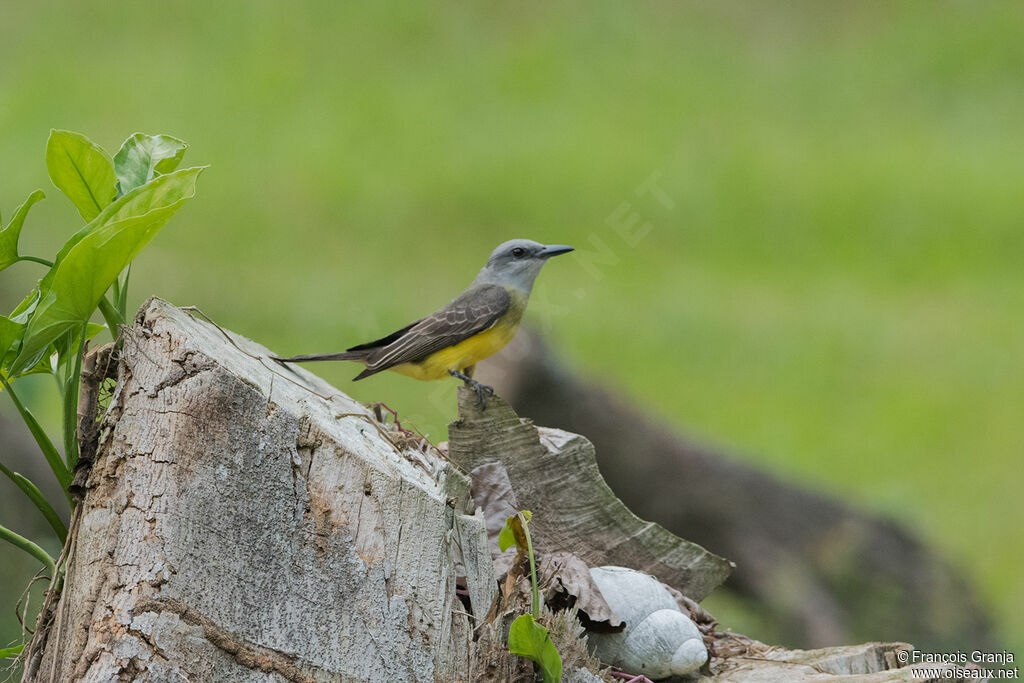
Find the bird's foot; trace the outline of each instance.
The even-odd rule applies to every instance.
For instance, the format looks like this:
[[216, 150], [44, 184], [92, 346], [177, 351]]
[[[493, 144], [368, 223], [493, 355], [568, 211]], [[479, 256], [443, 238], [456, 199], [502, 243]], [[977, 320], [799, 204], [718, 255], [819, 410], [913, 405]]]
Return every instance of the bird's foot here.
[[471, 387], [476, 393], [478, 404], [482, 410], [486, 410], [487, 398], [495, 393], [492, 387], [483, 384], [473, 379], [468, 375], [456, 370], [449, 370], [450, 375], [462, 380], [466, 386]]
[[470, 385], [476, 393], [478, 402], [482, 411], [486, 409], [487, 403], [487, 398], [494, 395], [494, 391], [492, 387], [483, 384], [474, 380], [471, 380]]

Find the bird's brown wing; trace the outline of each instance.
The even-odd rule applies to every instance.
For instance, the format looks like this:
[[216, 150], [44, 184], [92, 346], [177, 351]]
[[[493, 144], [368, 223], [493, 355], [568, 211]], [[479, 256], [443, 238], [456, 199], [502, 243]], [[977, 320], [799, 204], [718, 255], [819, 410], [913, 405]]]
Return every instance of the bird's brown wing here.
[[354, 379], [362, 378], [403, 363], [420, 361], [435, 352], [458, 343], [490, 327], [507, 312], [511, 303], [511, 297], [504, 287], [496, 285], [483, 285], [469, 288], [439, 311], [411, 325], [398, 337], [386, 345], [372, 352], [367, 358], [367, 368]]
[[423, 319], [415, 321], [396, 331], [386, 336], [376, 340], [354, 346], [346, 350], [348, 352], [368, 351], [381, 348], [390, 344], [400, 338], [413, 327], [420, 323]]

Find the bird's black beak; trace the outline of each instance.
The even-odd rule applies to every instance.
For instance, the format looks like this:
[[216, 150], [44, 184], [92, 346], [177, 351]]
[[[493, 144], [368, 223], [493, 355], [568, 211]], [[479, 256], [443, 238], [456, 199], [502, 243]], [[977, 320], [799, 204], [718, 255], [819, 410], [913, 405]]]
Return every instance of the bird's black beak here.
[[546, 258], [553, 256], [570, 252], [574, 250], [573, 247], [565, 245], [547, 245], [537, 254], [540, 256]]

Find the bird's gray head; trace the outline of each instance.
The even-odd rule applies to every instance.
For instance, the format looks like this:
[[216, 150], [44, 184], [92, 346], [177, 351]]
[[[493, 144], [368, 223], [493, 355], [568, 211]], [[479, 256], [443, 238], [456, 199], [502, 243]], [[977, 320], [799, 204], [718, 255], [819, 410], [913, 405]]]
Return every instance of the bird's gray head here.
[[553, 256], [574, 250], [566, 245], [544, 245], [534, 241], [525, 239], [514, 239], [499, 245], [492, 253], [487, 263], [474, 280], [474, 284], [496, 284], [519, 290], [527, 294], [532, 290], [533, 283], [547, 259]]

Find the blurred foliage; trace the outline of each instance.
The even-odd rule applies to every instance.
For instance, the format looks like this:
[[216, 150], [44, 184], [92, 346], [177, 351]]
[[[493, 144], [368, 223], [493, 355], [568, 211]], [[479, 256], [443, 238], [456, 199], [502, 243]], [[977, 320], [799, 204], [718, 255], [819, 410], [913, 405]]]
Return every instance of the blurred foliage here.
[[[168, 4], [26, 3], [8, 5], [0, 30], [0, 206], [16, 206], [27, 187], [50, 187], [38, 159], [50, 126], [86, 131], [104, 147], [115, 147], [126, 128], [164, 130], [189, 141], [212, 163], [201, 199], [138, 258], [133, 271], [133, 308], [149, 293], [200, 307], [220, 323], [286, 354], [334, 351], [385, 333], [440, 306], [470, 281], [494, 244], [513, 236], [575, 245], [580, 251], [544, 269], [528, 314], [579, 365], [691, 433], [736, 447], [762, 466], [897, 518], [928, 538], [978, 582], [1009, 643], [1024, 645], [1024, 552], [1018, 533], [1024, 520], [1020, 467], [1024, 397], [1024, 191], [1024, 80], [1024, 14], [1015, 2], [688, 2], [517, 4], [479, 8], [391, 3], [201, 3], [193, 0]], [[361, 400], [381, 400], [439, 440], [455, 409], [454, 382], [423, 384], [392, 375], [349, 384], [358, 367], [334, 363], [315, 370]], [[21, 239], [27, 253], [40, 253], [72, 215], [67, 204], [42, 202]], [[39, 274], [28, 263], [16, 265], [0, 298], [8, 311]], [[3, 576], [0, 618], [9, 634], [16, 626], [10, 609], [26, 577]], [[674, 208], [635, 190], [653, 175]], [[40, 385], [33, 405], [42, 409], [53, 387]]]

